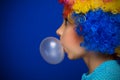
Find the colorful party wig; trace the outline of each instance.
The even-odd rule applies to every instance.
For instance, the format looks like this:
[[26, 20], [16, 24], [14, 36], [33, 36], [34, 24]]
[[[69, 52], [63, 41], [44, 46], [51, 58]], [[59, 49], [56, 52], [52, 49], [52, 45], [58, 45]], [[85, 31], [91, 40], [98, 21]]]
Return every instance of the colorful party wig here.
[[72, 23], [76, 24], [76, 32], [77, 32], [79, 36], [83, 36], [84, 37], [84, 41], [79, 45], [83, 47], [87, 50], [90, 51], [99, 52], [105, 54], [110, 54], [110, 55], [115, 53], [119, 55], [120, 55], [120, 0], [60, 0], [58, 1], [64, 5], [63, 17], [66, 18]]

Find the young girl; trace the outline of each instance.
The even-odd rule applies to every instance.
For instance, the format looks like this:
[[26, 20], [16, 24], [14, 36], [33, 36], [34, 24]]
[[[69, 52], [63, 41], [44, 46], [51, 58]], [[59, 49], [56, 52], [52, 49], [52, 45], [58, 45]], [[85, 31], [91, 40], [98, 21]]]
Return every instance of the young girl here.
[[64, 9], [63, 14], [64, 20], [62, 24], [56, 32], [60, 37], [60, 40], [64, 48], [64, 49], [68, 56], [68, 58], [72, 60], [82, 58], [88, 67], [89, 71], [82, 76], [82, 80], [120, 80], [120, 66], [117, 61], [117, 59], [120, 59], [120, 4], [120, 0], [58, 0], [64, 5]]

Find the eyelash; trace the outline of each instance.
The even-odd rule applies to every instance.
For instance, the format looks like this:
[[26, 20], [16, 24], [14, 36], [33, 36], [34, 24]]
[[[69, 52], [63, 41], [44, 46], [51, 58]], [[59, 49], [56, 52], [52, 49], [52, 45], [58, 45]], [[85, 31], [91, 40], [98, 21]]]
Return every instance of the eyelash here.
[[66, 27], [68, 23], [68, 19], [66, 18], [65, 18], [65, 25]]

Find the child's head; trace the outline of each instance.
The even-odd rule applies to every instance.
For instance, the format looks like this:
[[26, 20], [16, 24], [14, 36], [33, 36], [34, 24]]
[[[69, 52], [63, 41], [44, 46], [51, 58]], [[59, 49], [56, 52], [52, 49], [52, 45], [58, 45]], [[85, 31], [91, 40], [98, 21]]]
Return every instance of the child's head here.
[[64, 21], [63, 23], [57, 31], [57, 34], [59, 34], [61, 39], [61, 42], [65, 50], [68, 54], [68, 57], [71, 59], [76, 59], [83, 56], [86, 52], [93, 52], [97, 53], [113, 55], [114, 54], [120, 54], [120, 15], [120, 0], [60, 0], [60, 2], [64, 5], [64, 9], [63, 13]]

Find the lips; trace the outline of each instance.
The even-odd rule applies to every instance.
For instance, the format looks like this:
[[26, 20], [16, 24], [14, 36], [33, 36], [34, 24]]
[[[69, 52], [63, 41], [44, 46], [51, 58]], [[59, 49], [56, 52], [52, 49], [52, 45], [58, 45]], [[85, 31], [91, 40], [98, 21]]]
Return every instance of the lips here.
[[64, 52], [67, 53], [68, 53], [68, 52], [67, 48], [63, 47]]
[[66, 50], [63, 44], [61, 42], [62, 48], [63, 46], [63, 51], [66, 52]]
[[62, 48], [63, 46], [63, 51], [66, 52], [65, 48], [61, 42]]
[[66, 52], [65, 48], [63, 48], [63, 51]]
[[63, 48], [63, 51], [66, 52], [66, 50], [62, 42], [61, 38], [60, 37], [60, 42]]

